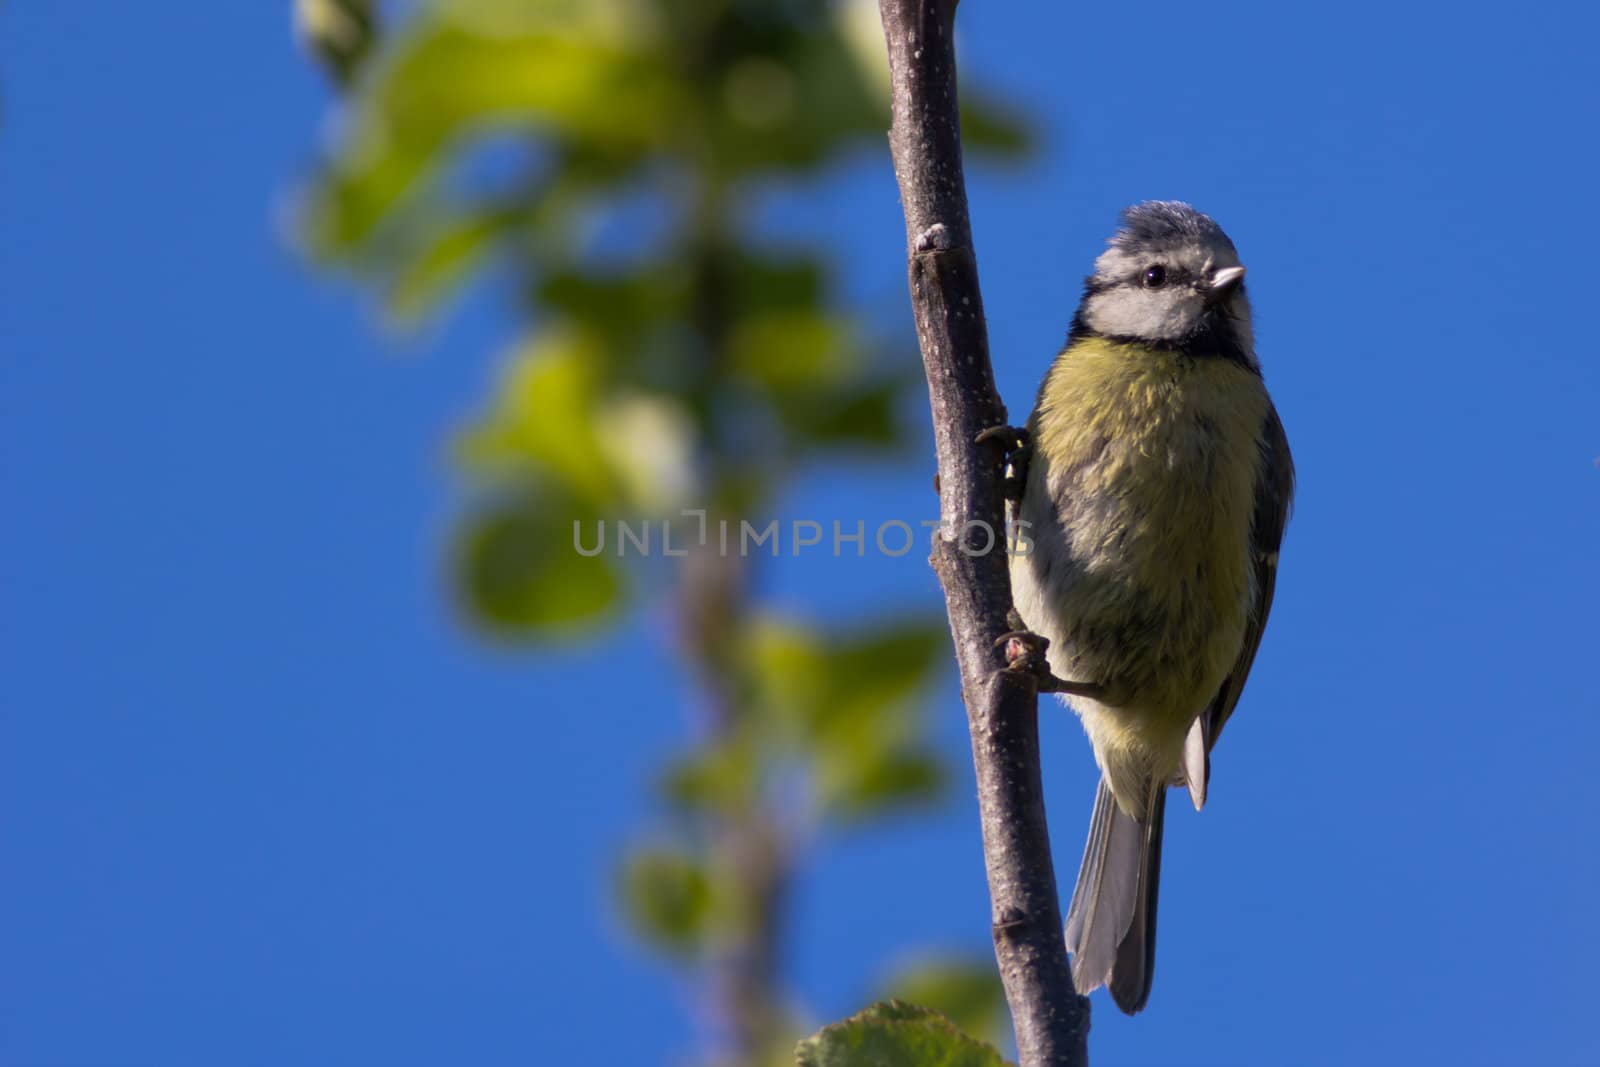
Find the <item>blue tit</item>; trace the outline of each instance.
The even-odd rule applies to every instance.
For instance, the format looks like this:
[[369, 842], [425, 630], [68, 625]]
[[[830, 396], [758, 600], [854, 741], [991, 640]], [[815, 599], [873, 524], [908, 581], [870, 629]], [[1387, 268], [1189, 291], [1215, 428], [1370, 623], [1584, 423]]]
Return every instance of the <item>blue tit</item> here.
[[1064, 349], [1047, 372], [1027, 426], [1029, 454], [1014, 515], [1031, 546], [1010, 562], [1015, 604], [1024, 626], [1047, 640], [1048, 667], [1087, 731], [1101, 773], [1085, 853], [1065, 926], [1075, 983], [1082, 994], [1106, 985], [1119, 1008], [1130, 1015], [1145, 1007], [1152, 985], [1163, 822], [1167, 787], [1185, 786], [1197, 810], [1206, 800], [1212, 749], [1241, 694], [1272, 604], [1279, 549], [1295, 483], [1289, 447], [1255, 354], [1244, 272], [1232, 241], [1212, 219], [1181, 202], [1147, 202], [1130, 208], [1089, 277]]

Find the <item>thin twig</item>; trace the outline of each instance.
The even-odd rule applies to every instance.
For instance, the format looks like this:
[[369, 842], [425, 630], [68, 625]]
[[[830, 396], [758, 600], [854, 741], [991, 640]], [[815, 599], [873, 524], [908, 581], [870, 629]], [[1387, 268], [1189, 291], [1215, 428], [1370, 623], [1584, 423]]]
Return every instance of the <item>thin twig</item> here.
[[893, 86], [891, 147], [906, 220], [911, 298], [929, 387], [938, 461], [942, 528], [932, 559], [945, 593], [970, 727], [992, 909], [994, 945], [1018, 1041], [1021, 1067], [1077, 1067], [1087, 1064], [1088, 1003], [1072, 986], [1046, 824], [1038, 747], [1036, 679], [1028, 671], [1009, 669], [996, 640], [1006, 631], [1011, 599], [1003, 520], [1003, 449], [976, 440], [981, 431], [1007, 422], [991, 369], [962, 171], [953, 43], [955, 0], [880, 0]]

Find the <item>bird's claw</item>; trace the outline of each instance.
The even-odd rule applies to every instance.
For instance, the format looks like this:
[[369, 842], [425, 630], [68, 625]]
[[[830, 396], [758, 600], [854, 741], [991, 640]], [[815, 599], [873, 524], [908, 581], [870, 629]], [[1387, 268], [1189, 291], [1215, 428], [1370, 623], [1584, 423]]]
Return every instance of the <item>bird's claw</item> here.
[[1068, 681], [1053, 675], [1046, 655], [1050, 640], [1017, 624], [1021, 621], [1014, 608], [1008, 615], [1008, 624], [1017, 627], [1001, 635], [994, 644], [1004, 649], [1008, 669], [1030, 674], [1035, 678], [1037, 690], [1042, 693], [1058, 693], [1098, 699], [1104, 695], [1104, 687], [1094, 683]]
[[1031, 433], [1025, 428], [1006, 425], [999, 425], [982, 430], [975, 438], [976, 443], [1000, 442], [1004, 448], [1004, 461], [1008, 469], [1003, 478], [1002, 491], [1006, 499], [1015, 502], [1021, 500], [1026, 483], [1029, 463], [1032, 455]]
[[976, 435], [975, 442], [980, 444], [992, 441], [999, 441], [1006, 446], [1007, 453], [1028, 443], [1030, 439], [1030, 433], [1026, 428], [1007, 425], [998, 425], [987, 428]]
[[1048, 678], [1052, 677], [1047, 660], [1048, 639], [1021, 626], [1017, 626], [1014, 610], [1008, 622], [1016, 628], [1001, 635], [995, 640], [995, 647], [1003, 649], [1008, 669], [1034, 675], [1041, 684]]

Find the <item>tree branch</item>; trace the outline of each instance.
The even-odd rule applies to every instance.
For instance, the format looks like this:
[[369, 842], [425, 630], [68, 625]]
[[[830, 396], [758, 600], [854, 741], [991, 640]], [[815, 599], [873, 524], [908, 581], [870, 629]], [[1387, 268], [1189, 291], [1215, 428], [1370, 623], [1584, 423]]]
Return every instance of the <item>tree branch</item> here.
[[953, 40], [955, 0], [880, 0], [893, 86], [891, 146], [907, 227], [911, 299], [929, 387], [938, 461], [942, 525], [932, 560], [943, 586], [969, 721], [991, 898], [995, 950], [1014, 1024], [1022, 1067], [1076, 1067], [1087, 1063], [1088, 1002], [1072, 986], [1046, 824], [1038, 747], [1036, 679], [1028, 671], [1009, 669], [996, 642], [1006, 630], [1011, 597], [1003, 520], [1003, 449], [975, 442], [980, 431], [1006, 422], [990, 363], [962, 170]]

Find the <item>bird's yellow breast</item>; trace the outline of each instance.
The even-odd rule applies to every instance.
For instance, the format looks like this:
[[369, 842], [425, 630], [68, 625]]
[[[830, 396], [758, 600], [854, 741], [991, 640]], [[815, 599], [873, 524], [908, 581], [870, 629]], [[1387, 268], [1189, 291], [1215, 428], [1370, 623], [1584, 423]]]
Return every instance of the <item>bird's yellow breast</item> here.
[[1034, 452], [1022, 509], [1035, 550], [1013, 565], [1019, 608], [1030, 625], [1052, 639], [1051, 662], [1058, 675], [1109, 686], [1095, 747], [1147, 749], [1154, 764], [1174, 760], [1190, 721], [1212, 699], [1238, 656], [1252, 599], [1251, 525], [1260, 457], [1259, 441], [1270, 403], [1258, 373], [1231, 360], [1195, 357], [1099, 339], [1084, 339], [1065, 352], [1050, 371], [1033, 418]]

